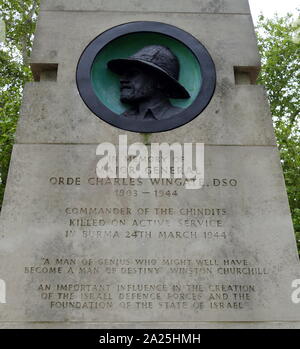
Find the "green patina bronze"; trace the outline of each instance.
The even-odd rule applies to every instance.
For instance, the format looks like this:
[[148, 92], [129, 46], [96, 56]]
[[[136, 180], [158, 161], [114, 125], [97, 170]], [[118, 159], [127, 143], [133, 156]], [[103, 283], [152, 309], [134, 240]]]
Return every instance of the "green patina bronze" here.
[[187, 90], [190, 94], [191, 98], [187, 99], [171, 99], [171, 103], [175, 106], [183, 108], [189, 107], [193, 102], [197, 96], [200, 90], [202, 82], [202, 76], [199, 64], [193, 53], [183, 44], [177, 40], [165, 35], [153, 33], [137, 33], [126, 35], [115, 40], [108, 44], [97, 56], [92, 66], [91, 75], [92, 84], [96, 95], [105, 106], [117, 114], [121, 114], [126, 110], [126, 106], [120, 102], [120, 93], [119, 76], [111, 72], [107, 67], [107, 62], [112, 59], [123, 58], [127, 58], [142, 48], [148, 45], [161, 45], [170, 48], [178, 58], [181, 66], [179, 81]]

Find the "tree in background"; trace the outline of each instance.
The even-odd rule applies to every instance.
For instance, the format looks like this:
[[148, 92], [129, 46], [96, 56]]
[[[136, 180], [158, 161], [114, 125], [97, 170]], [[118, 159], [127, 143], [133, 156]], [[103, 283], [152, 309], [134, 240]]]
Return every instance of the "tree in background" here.
[[6, 23], [6, 39], [5, 43], [0, 44], [0, 211], [7, 178], [11, 152], [21, 103], [24, 84], [32, 79], [32, 75], [28, 65], [37, 16], [37, 12], [39, 7], [39, 0], [0, 0], [0, 18]]
[[268, 19], [261, 16], [258, 23], [257, 30], [258, 43], [262, 61], [262, 67], [259, 79], [259, 83], [265, 86], [267, 92], [274, 124], [288, 195], [295, 230], [299, 253], [300, 255], [300, 38], [296, 36], [299, 35], [299, 21], [297, 25], [290, 14], [285, 17], [280, 17], [276, 16], [272, 19]]

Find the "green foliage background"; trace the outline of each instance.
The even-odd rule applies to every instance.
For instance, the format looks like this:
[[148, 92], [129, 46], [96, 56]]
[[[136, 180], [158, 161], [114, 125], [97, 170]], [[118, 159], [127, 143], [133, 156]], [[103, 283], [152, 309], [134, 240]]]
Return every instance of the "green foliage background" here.
[[39, 5], [39, 0], [8, 0], [0, 0], [0, 18], [6, 23], [6, 42], [0, 46], [0, 211], [7, 178], [11, 152], [21, 103], [24, 84], [32, 79], [31, 72], [28, 65], [29, 57], [32, 46], [32, 42], [37, 16]]
[[257, 28], [258, 45], [262, 61], [262, 67], [259, 79], [259, 83], [264, 85], [267, 92], [274, 124], [288, 195], [294, 226], [298, 246], [299, 256], [300, 254], [300, 42], [299, 31], [300, 25], [296, 25], [291, 15], [281, 18], [276, 16], [272, 19], [268, 19], [261, 16]]
[[[262, 69], [258, 82], [266, 87], [276, 133], [288, 194], [298, 246], [300, 255], [300, 87], [300, 41], [293, 40], [292, 36], [298, 28], [294, 26], [291, 15], [280, 18], [276, 16], [272, 19], [268, 19], [261, 16], [257, 28], [257, 33], [259, 49], [262, 59]], [[28, 65], [39, 7], [40, 0], [0, 0], [0, 17], [5, 21], [7, 31], [5, 43], [0, 46], [0, 211], [7, 178], [11, 152], [21, 103], [24, 84], [33, 79]]]

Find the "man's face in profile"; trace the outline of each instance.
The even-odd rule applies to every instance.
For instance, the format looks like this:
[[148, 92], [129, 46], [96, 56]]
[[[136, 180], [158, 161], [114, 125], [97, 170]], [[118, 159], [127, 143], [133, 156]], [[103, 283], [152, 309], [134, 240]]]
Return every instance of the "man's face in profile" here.
[[135, 67], [125, 72], [120, 78], [120, 91], [121, 93], [120, 98], [123, 103], [134, 104], [139, 102], [142, 100], [146, 99], [152, 95], [155, 91], [155, 78], [145, 71], [139, 68]]

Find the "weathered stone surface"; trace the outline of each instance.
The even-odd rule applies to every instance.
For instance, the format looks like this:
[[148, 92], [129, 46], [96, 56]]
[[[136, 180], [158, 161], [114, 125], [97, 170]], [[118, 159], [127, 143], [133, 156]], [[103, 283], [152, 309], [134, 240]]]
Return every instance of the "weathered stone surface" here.
[[300, 322], [292, 322], [242, 322], [238, 323], [214, 322], [166, 322], [162, 323], [158, 322], [151, 323], [140, 323], [136, 324], [132, 323], [107, 323], [103, 322], [99, 323], [91, 322], [80, 322], [68, 323], [64, 322], [52, 323], [33, 323], [29, 324], [17, 322], [4, 323], [0, 323], [0, 329], [4, 329], [8, 328], [13, 329], [88, 329], [160, 329], [164, 326], [164, 328], [173, 329], [241, 329], [300, 329]]
[[[152, 184], [147, 180], [142, 184], [125, 181], [126, 185], [95, 185], [96, 145], [15, 145], [10, 176], [3, 209], [0, 251], [1, 276], [8, 284], [8, 303], [0, 314], [0, 321], [59, 321], [64, 322], [75, 321], [120, 323], [156, 321], [160, 323], [194, 321], [299, 321], [299, 310], [291, 301], [291, 281], [300, 277], [300, 273], [287, 200], [277, 150], [272, 147], [205, 146], [205, 186], [199, 190], [187, 190], [177, 182], [171, 185]], [[76, 285], [110, 285], [106, 292], [84, 289], [84, 293], [98, 297], [99, 309], [72, 309], [67, 303], [77, 301], [82, 308], [81, 292], [74, 291]], [[77, 213], [76, 208], [106, 208], [124, 208], [125, 212], [116, 214]], [[215, 303], [235, 304], [236, 309], [211, 309], [211, 297], [217, 294], [229, 299], [215, 299]], [[53, 177], [80, 178], [76, 185], [53, 184]], [[186, 295], [185, 304], [175, 309], [170, 305], [182, 291]], [[163, 285], [167, 289], [136, 291], [137, 285]], [[151, 294], [141, 300], [152, 303], [149, 307], [137, 307], [138, 293]], [[155, 190], [177, 191], [177, 196], [155, 197]], [[202, 216], [185, 213], [188, 208], [200, 208], [209, 210]], [[50, 267], [61, 268], [62, 273], [48, 273]], [[159, 210], [169, 208], [174, 210], [172, 214], [165, 214]], [[241, 288], [245, 291], [228, 291], [228, 286]], [[41, 268], [32, 273], [26, 267]], [[99, 220], [105, 220], [105, 225], [97, 226]], [[148, 208], [149, 212], [142, 214], [139, 210]], [[243, 298], [234, 301], [234, 293]], [[120, 189], [125, 189], [126, 195], [120, 195]], [[220, 232], [218, 237], [207, 232]], [[197, 309], [198, 304], [203, 302], [203, 308]], [[119, 234], [113, 238], [109, 231]], [[70, 299], [73, 290], [75, 299]], [[219, 227], [213, 225], [217, 220]], [[151, 224], [145, 225], [150, 218]], [[146, 261], [138, 263], [137, 259]]]
[[[17, 133], [17, 143], [99, 143], [103, 141], [109, 141], [118, 142], [118, 134], [127, 134], [130, 142], [142, 141], [143, 136], [139, 134], [120, 130], [97, 118], [84, 104], [78, 93], [75, 83], [63, 83], [42, 81], [38, 83], [27, 84], [22, 110], [22, 117], [19, 122]], [[211, 102], [202, 114], [190, 123], [177, 129], [168, 132], [152, 134], [149, 139], [154, 142], [161, 142], [167, 139], [171, 144], [179, 139], [183, 142], [200, 142], [208, 144], [233, 145], [276, 145], [275, 141], [268, 104], [262, 87], [250, 85], [233, 85], [224, 79], [218, 82], [216, 92]]]
[[41, 5], [41, 9], [47, 11], [100, 11], [133, 12], [159, 12], [208, 13], [250, 13], [249, 5], [247, 0], [194, 0], [190, 1], [172, 0], [153, 0], [149, 1], [145, 0], [85, 0], [84, 2], [81, 0], [42, 0]]
[[[275, 144], [271, 121], [264, 95], [259, 87], [251, 86], [235, 87], [234, 66], [259, 66], [259, 59], [250, 16], [213, 15], [213, 20], [207, 15], [158, 14], [140, 14], [139, 19], [163, 21], [180, 27], [196, 36], [207, 47], [215, 62], [217, 71], [217, 86], [215, 95], [210, 104], [201, 116], [188, 125], [167, 134], [171, 141], [179, 139], [190, 139], [212, 144], [240, 144], [271, 145]], [[20, 122], [17, 139], [19, 143], [51, 142], [60, 143], [97, 143], [103, 137], [107, 140], [116, 137], [120, 131], [108, 125], [94, 116], [78, 97], [75, 79], [77, 62], [84, 47], [101, 32], [120, 23], [120, 15], [114, 12], [108, 16], [103, 13], [73, 13], [43, 13], [39, 23], [32, 59], [32, 63], [58, 63], [58, 81], [52, 83], [44, 81], [28, 87], [27, 96], [36, 96], [33, 102], [26, 102], [23, 108], [23, 117]], [[122, 15], [122, 22], [137, 20], [134, 15], [126, 13]], [[131, 139], [138, 139], [139, 135], [128, 133]], [[162, 135], [153, 135], [152, 140], [159, 140]], [[256, 103], [258, 98], [262, 104]], [[27, 101], [33, 99], [26, 97]], [[89, 23], [88, 27], [83, 23]]]
[[78, 12], [61, 12], [55, 13], [47, 12], [41, 14], [37, 29], [31, 61], [35, 63], [59, 63], [58, 80], [69, 81], [75, 79], [74, 70], [81, 54], [85, 47], [97, 36], [111, 27], [124, 23], [135, 21], [156, 21], [174, 25], [188, 32], [197, 38], [207, 49], [216, 63], [219, 74], [231, 77], [231, 81], [234, 81], [233, 66], [260, 66], [260, 61], [251, 16], [237, 15], [227, 15], [185, 14], [169, 13], [165, 14], [159, 13], [142, 13], [138, 15], [129, 13], [110, 13]]

